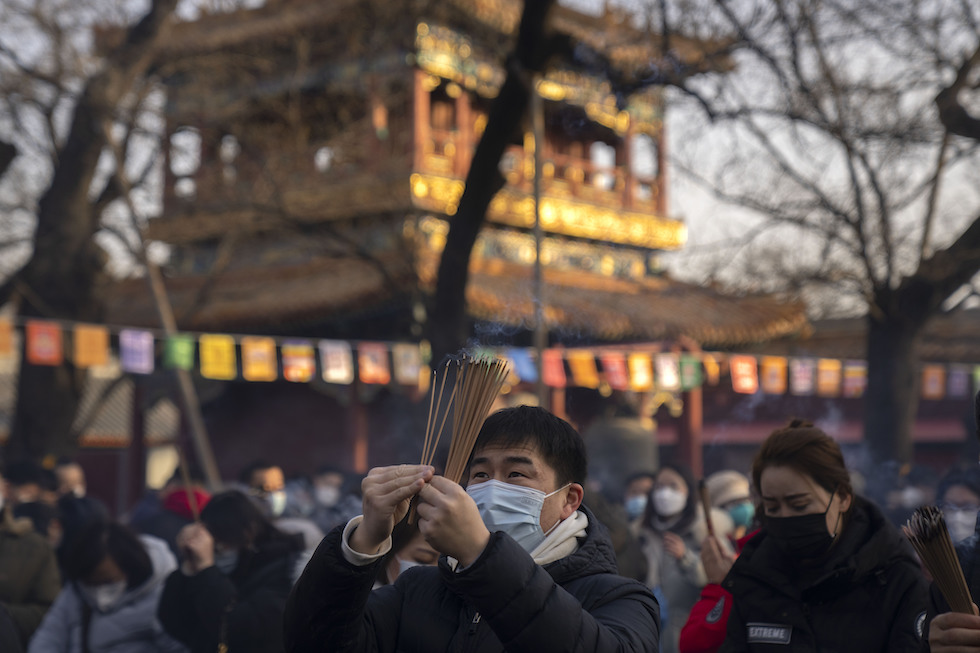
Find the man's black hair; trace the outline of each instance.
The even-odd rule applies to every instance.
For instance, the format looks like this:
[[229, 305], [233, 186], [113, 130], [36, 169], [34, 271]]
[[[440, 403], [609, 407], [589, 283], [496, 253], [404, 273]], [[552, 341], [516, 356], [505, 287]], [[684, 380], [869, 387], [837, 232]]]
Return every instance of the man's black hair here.
[[252, 499], [236, 489], [215, 494], [201, 512], [201, 519], [215, 540], [226, 546], [231, 546], [239, 550], [250, 548], [283, 535], [262, 512]]
[[529, 447], [535, 450], [556, 473], [557, 488], [572, 482], [583, 484], [586, 477], [587, 461], [585, 444], [580, 435], [569, 423], [540, 407], [522, 405], [501, 410], [489, 416], [483, 424], [474, 447], [474, 453], [489, 447]]
[[151, 577], [153, 572], [152, 562], [142, 542], [137, 535], [124, 525], [113, 522], [92, 522], [60, 546], [58, 553], [64, 575], [68, 580], [83, 581], [90, 575], [106, 556], [110, 557], [125, 575], [128, 589], [132, 589], [141, 585]]
[[77, 497], [69, 493], [60, 497], [57, 502], [58, 519], [64, 532], [63, 541], [67, 541], [95, 523], [106, 523], [110, 521], [107, 507], [100, 501], [91, 497]]
[[6, 465], [3, 472], [3, 476], [6, 481], [15, 486], [36, 484], [40, 486], [44, 483], [43, 477], [44, 469], [40, 464], [32, 460], [26, 459], [10, 460]]
[[628, 486], [631, 482], [641, 479], [647, 479], [656, 480], [657, 472], [650, 470], [643, 470], [639, 471], [636, 471], [627, 476], [624, 480], [624, 487]]
[[38, 486], [44, 491], [56, 493], [59, 488], [59, 484], [56, 473], [52, 469], [41, 468], [38, 478]]
[[247, 486], [251, 486], [253, 473], [264, 470], [279, 466], [265, 460], [257, 460], [252, 462], [243, 468], [239, 475], [239, 482]]

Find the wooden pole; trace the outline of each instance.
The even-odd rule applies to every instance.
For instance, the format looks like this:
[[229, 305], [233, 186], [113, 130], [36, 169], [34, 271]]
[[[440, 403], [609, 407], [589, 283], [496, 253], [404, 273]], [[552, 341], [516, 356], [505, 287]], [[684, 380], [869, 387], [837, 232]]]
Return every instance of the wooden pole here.
[[548, 342], [548, 332], [544, 316], [544, 289], [542, 260], [543, 232], [541, 221], [541, 216], [544, 133], [544, 109], [543, 100], [537, 88], [538, 77], [535, 77], [531, 87], [531, 104], [534, 151], [534, 174], [533, 181], [534, 207], [534, 231], [535, 250], [534, 273], [534, 304], [535, 310], [534, 347], [536, 352], [537, 376], [536, 392], [540, 407], [551, 408], [551, 403], [543, 377], [543, 352]]
[[[191, 434], [198, 460], [210, 490], [215, 491], [220, 487], [221, 481], [201, 413], [198, 399], [189, 371], [177, 368], [175, 372], [184, 413], [191, 428]], [[159, 317], [166, 335], [170, 337], [177, 334], [177, 325], [159, 269], [147, 255], [145, 244], [141, 237], [135, 253], [146, 268], [148, 281], [153, 295]], [[137, 219], [138, 213], [131, 196], [131, 186], [123, 171], [124, 157], [119, 145], [112, 132], [111, 124], [105, 122], [103, 127], [107, 141], [113, 149], [116, 162], [115, 177], [121, 187], [121, 195], [128, 209], [133, 226], [138, 234], [142, 233]]]

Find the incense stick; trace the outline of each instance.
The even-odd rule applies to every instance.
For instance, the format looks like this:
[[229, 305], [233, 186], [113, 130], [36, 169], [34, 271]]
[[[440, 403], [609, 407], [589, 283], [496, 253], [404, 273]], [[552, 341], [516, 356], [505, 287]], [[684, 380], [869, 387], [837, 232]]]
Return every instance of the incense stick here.
[[182, 448], [178, 447], [178, 464], [181, 473], [186, 495], [188, 500], [188, 504], [192, 514], [194, 523], [200, 522], [200, 512], [196, 496], [193, 489], [186, 459]]
[[915, 510], [903, 530], [933, 578], [952, 611], [967, 614], [973, 614], [972, 606], [973, 602], [943, 517], [942, 510], [933, 506], [925, 506]]
[[[460, 359], [450, 361], [433, 373], [428, 417], [422, 451], [421, 464], [431, 466], [450, 414], [452, 412], [452, 434], [444, 472], [445, 477], [457, 483], [461, 480], [481, 427], [509, 372], [508, 363], [499, 359], [475, 359], [465, 355]], [[451, 373], [455, 376], [448, 399], [444, 401], [447, 380]], [[414, 521], [415, 507], [413, 503], [409, 520]]]
[[[430, 410], [422, 455], [422, 464], [431, 465], [450, 413], [452, 413], [452, 435], [444, 475], [455, 482], [460, 481], [480, 428], [507, 377], [507, 363], [498, 359], [478, 359], [465, 356], [458, 360], [450, 361], [434, 374], [441, 377], [439, 384], [433, 383]], [[444, 401], [446, 381], [451, 372], [455, 377], [448, 401]]]
[[711, 517], [710, 495], [704, 479], [700, 479], [699, 484], [699, 491], [700, 499], [705, 517], [708, 535], [715, 538], [715, 532]]

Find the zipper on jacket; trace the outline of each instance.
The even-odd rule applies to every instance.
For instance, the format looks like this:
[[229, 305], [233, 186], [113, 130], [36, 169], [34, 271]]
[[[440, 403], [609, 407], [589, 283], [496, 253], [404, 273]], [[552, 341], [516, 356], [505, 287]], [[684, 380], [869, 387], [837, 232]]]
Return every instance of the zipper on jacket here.
[[476, 636], [481, 620], [481, 616], [479, 612], [476, 612], [469, 625], [466, 638], [463, 644], [459, 648], [460, 651], [471, 652], [477, 651], [480, 638]]

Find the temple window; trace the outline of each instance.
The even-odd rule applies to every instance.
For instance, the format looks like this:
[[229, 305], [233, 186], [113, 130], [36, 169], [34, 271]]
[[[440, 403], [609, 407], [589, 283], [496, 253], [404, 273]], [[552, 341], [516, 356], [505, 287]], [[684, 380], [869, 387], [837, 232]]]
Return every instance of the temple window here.
[[659, 175], [659, 156], [657, 143], [648, 134], [638, 134], [633, 136], [631, 146], [632, 160], [630, 161], [631, 171], [635, 178], [634, 195], [637, 200], [649, 200], [653, 199], [656, 180]]
[[592, 172], [591, 183], [598, 189], [611, 192], [615, 186], [616, 147], [600, 141], [592, 142], [589, 151], [590, 163]]

